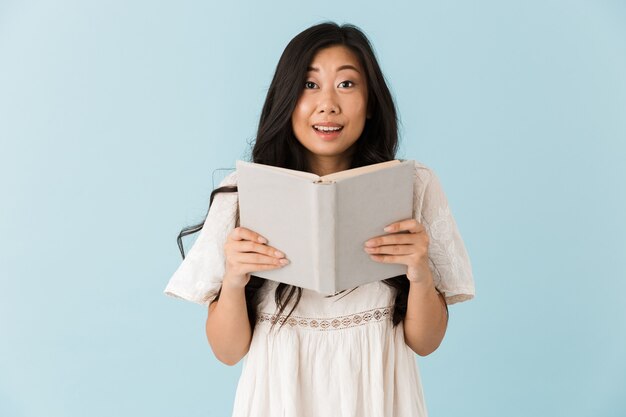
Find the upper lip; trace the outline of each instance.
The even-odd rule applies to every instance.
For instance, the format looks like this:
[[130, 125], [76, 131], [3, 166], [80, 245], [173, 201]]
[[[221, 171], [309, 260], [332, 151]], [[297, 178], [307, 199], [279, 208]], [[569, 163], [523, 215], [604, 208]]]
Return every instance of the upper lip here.
[[313, 126], [318, 126], [335, 127], [343, 127], [343, 125], [337, 123], [329, 122], [320, 122], [318, 123], [314, 123]]

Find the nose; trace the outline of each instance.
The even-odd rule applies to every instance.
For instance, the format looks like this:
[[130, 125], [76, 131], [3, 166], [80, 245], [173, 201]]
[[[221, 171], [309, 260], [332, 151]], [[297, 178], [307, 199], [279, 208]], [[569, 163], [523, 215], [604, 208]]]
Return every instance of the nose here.
[[333, 113], [339, 113], [340, 110], [336, 95], [336, 93], [332, 90], [328, 91], [320, 93], [320, 99], [318, 105], [318, 112]]

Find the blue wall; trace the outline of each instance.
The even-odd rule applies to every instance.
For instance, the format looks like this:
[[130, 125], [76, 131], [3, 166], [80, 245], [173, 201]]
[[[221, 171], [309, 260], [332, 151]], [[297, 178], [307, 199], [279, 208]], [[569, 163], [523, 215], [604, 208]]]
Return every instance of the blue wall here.
[[626, 3], [619, 1], [460, 1], [371, 3], [323, 0], [308, 4], [292, 2], [116, 1], [3, 1], [0, 10], [0, 415], [9, 417], [156, 416], [229, 416], [241, 364], [230, 368], [215, 360], [204, 335], [205, 307], [168, 298], [161, 292], [181, 260], [175, 240], [180, 228], [201, 221], [206, 211], [215, 167], [229, 167], [247, 155], [274, 68], [286, 43], [301, 30], [327, 19], [356, 24], [369, 35], [396, 100], [402, 123], [401, 158], [418, 159], [438, 173], [473, 262], [477, 294], [475, 300], [451, 307], [451, 322], [443, 345], [432, 355], [418, 359], [431, 416], [513, 417], [540, 416], [623, 416], [626, 412], [626, 302]]

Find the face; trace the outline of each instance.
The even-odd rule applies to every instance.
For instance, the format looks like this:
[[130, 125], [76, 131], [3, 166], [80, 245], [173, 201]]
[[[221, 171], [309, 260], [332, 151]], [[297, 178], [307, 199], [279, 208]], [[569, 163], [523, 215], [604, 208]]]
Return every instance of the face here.
[[[293, 132], [301, 144], [309, 151], [309, 155], [313, 162], [317, 160], [324, 160], [332, 165], [344, 165], [348, 163], [353, 146], [362, 133], [367, 116], [367, 82], [365, 74], [356, 55], [345, 46], [331, 46], [318, 51], [313, 58], [308, 69], [306, 81], [291, 118]], [[327, 132], [319, 130], [328, 128], [339, 129]]]

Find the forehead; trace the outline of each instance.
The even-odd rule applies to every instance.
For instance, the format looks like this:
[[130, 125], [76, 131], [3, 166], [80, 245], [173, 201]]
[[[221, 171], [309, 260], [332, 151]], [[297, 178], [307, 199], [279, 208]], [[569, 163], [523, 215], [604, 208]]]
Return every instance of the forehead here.
[[342, 45], [336, 45], [321, 49], [316, 53], [307, 68], [307, 72], [328, 72], [351, 71], [355, 71], [362, 74], [363, 72], [362, 67], [356, 54], [346, 47]]

